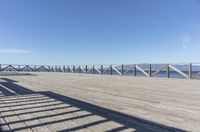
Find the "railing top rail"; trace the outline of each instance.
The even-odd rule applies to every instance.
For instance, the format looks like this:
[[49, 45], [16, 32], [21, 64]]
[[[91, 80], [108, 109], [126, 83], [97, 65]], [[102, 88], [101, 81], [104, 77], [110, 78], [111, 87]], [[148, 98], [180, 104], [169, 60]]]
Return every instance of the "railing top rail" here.
[[26, 65], [31, 66], [86, 66], [84, 65], [91, 66], [95, 66], [93, 65], [97, 66], [106, 65], [106, 66], [115, 65], [149, 65], [147, 64], [158, 65], [156, 64], [165, 65], [169, 64], [174, 65], [185, 65], [187, 64], [200, 65], [200, 62], [181, 62], [177, 63], [132, 63], [128, 64], [126, 63], [118, 64], [114, 63], [108, 64], [73, 64], [75, 65], [69, 64], [54, 65], [48, 65], [44, 64], [46, 65], [34, 64], [0, 64], [1, 65], [5, 65], [20, 66], [18, 65], [23, 66], [28, 66]]

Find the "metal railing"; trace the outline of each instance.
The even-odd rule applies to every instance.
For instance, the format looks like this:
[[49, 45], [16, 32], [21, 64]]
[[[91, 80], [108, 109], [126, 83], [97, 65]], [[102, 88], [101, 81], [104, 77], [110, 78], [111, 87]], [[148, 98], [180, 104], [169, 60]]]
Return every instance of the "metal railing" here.
[[200, 79], [200, 63], [184, 63], [182, 64], [125, 64], [119, 65], [115, 64], [107, 65], [66, 65], [60, 66], [40, 65], [21, 65], [1, 64], [0, 67], [0, 72], [6, 71], [9, 72], [59, 72], [70, 73], [91, 74], [111, 75], [132, 76], [136, 76], [157, 77], [178, 78], [196, 79]]

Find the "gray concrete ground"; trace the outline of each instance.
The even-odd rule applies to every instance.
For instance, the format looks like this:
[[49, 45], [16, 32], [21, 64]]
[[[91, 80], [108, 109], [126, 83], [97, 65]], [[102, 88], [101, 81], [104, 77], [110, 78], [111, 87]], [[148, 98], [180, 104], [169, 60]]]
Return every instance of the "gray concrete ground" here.
[[1, 94], [0, 101], [1, 126], [5, 131], [11, 129], [15, 131], [196, 131], [196, 132], [200, 131], [200, 80], [173, 79], [155, 78], [133, 77], [109, 76], [60, 73], [32, 73], [33, 75], [24, 76], [23, 74], [20, 76], [0, 76], [0, 90]]

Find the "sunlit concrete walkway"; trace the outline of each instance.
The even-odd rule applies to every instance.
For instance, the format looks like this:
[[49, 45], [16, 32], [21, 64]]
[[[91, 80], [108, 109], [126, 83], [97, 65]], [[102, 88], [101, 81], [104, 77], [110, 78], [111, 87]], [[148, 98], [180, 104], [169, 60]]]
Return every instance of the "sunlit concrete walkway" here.
[[1, 128], [5, 131], [13, 130], [14, 131], [196, 131], [196, 132], [200, 131], [200, 80], [173, 79], [133, 77], [109, 76], [89, 75], [58, 73], [31, 73], [34, 75], [8, 76], [0, 76], [0, 114]]

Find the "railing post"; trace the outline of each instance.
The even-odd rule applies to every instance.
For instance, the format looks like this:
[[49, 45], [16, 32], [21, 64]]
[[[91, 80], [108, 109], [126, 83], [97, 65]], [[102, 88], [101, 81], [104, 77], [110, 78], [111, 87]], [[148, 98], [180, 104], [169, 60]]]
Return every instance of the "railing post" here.
[[136, 64], [134, 64], [134, 75], [137, 76], [137, 71]]
[[55, 72], [57, 72], [57, 66], [55, 66]]
[[[37, 71], [37, 68], [35, 64], [35, 71]], [[38, 71], [40, 70], [39, 68]]]
[[121, 74], [123, 77], [124, 71], [124, 65], [122, 63], [121, 68]]
[[192, 79], [192, 63], [190, 63], [189, 66], [189, 78]]
[[79, 64], [79, 70], [78, 68], [79, 75], [81, 73], [81, 69]]
[[26, 72], [30, 72], [31, 69], [27, 66], [29, 65], [26, 65]]
[[152, 66], [153, 65], [149, 64], [149, 77], [152, 77]]
[[51, 68], [51, 72], [54, 72], [54, 69], [52, 65]]
[[9, 67], [9, 71], [11, 72], [11, 64]]
[[48, 72], [51, 72], [51, 69], [49, 65], [48, 68]]
[[58, 66], [58, 72], [59, 72], [63, 71], [61, 70], [61, 66]]
[[103, 65], [101, 65], [101, 75], [103, 75]]
[[93, 64], [93, 67], [92, 74], [96, 73], [95, 72], [95, 68]]
[[53, 72], [52, 66], [50, 66], [50, 72]]
[[171, 64], [167, 64], [167, 77], [170, 78], [170, 66], [169, 65]]
[[69, 66], [67, 64], [67, 68], [66, 72], [69, 73]]
[[87, 64], [85, 67], [85, 72], [87, 75], [88, 68]]
[[0, 73], [1, 71], [1, 63], [0, 65]]
[[18, 65], [18, 70], [20, 73], [20, 65]]
[[75, 65], [73, 65], [73, 71], [75, 74]]
[[63, 72], [65, 72], [65, 66], [63, 66]]
[[110, 65], [110, 74], [113, 75], [112, 69], [112, 65]]

